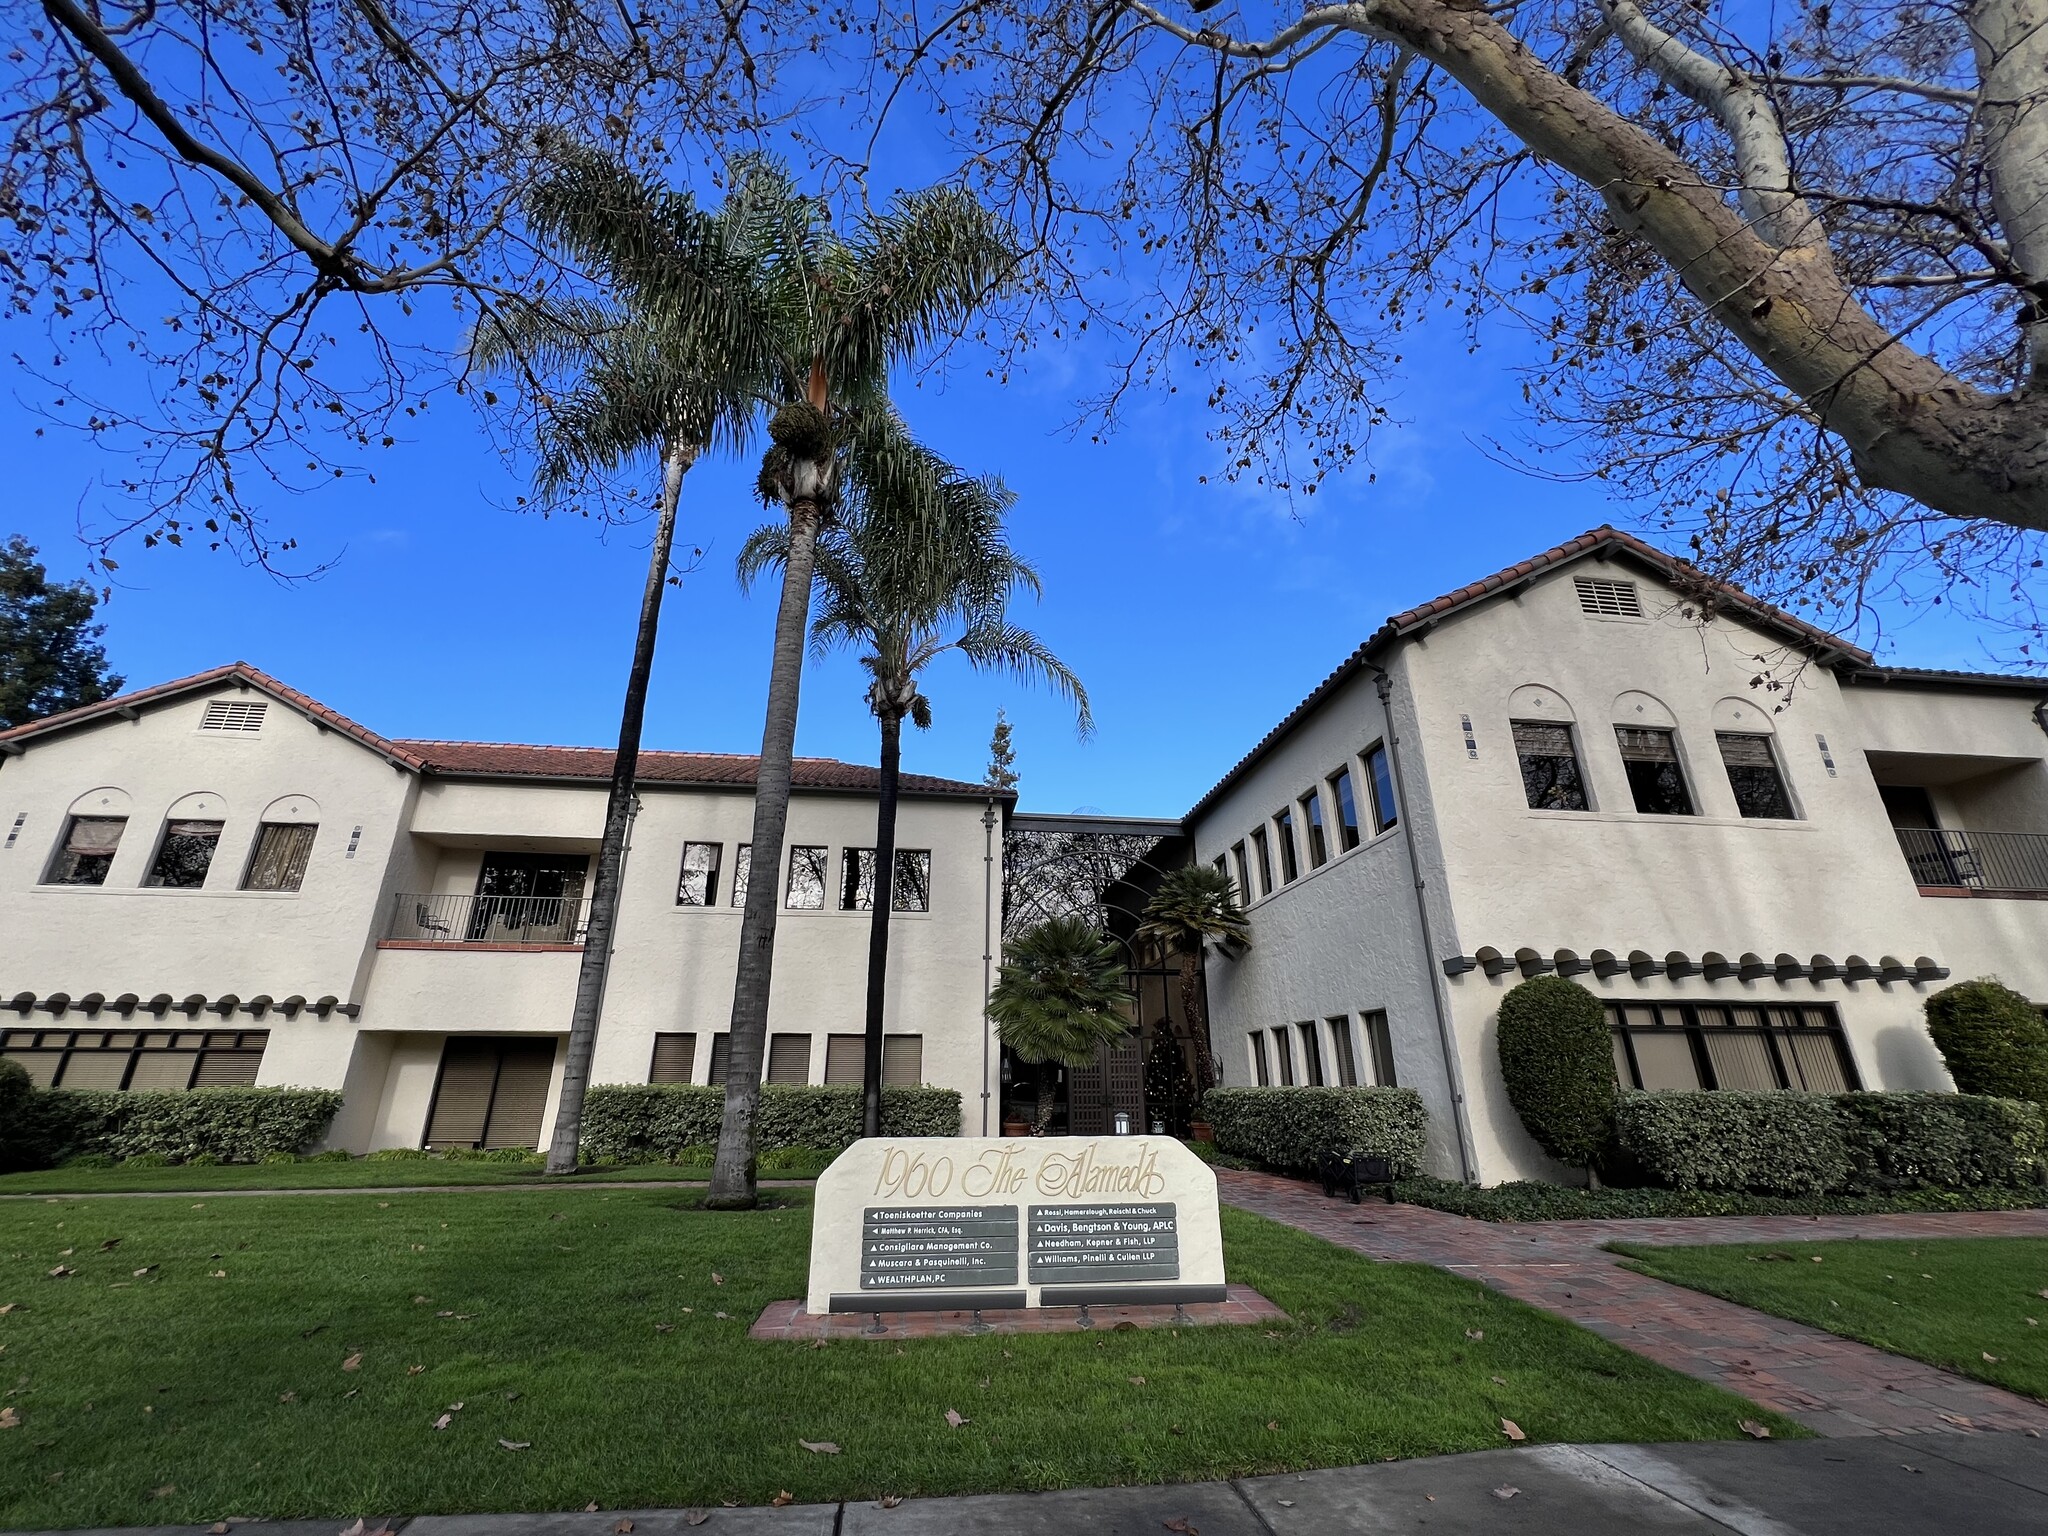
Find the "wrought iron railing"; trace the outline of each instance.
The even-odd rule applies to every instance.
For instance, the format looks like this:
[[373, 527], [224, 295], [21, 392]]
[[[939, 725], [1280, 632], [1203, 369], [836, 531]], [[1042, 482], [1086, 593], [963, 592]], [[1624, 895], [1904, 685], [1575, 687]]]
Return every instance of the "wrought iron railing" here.
[[588, 898], [473, 895], [444, 895], [396, 892], [386, 938], [390, 940], [450, 944], [577, 944], [583, 941], [589, 910]]
[[2048, 893], [2048, 834], [1897, 828], [1895, 832], [1916, 884], [1926, 887], [1951, 887], [2010, 892]]

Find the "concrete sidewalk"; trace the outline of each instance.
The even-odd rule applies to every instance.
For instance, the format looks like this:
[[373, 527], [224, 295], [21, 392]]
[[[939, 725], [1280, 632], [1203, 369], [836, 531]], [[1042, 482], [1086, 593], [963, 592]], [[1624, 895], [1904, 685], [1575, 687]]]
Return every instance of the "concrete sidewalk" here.
[[[628, 1520], [635, 1536], [934, 1536], [1350, 1536], [1430, 1529], [1544, 1536], [1723, 1536], [1953, 1536], [2036, 1536], [2048, 1528], [2048, 1441], [2017, 1435], [1982, 1434], [1777, 1443], [1705, 1442], [1657, 1446], [1540, 1446], [1213, 1483], [910, 1500], [890, 1510], [871, 1502], [767, 1508], [437, 1516], [363, 1522], [329, 1520], [235, 1525], [253, 1536], [372, 1536], [387, 1528], [396, 1536], [616, 1536]], [[196, 1536], [208, 1526], [122, 1528], [118, 1536]]]

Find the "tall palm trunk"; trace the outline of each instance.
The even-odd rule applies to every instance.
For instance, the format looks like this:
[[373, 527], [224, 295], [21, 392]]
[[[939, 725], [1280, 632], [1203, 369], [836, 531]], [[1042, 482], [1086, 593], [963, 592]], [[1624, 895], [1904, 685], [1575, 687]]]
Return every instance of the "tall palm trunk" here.
[[1198, 947], [1192, 950], [1184, 949], [1180, 957], [1179, 974], [1180, 997], [1194, 1049], [1198, 1091], [1205, 1091], [1216, 1084], [1217, 1078], [1206, 1010], [1201, 997], [1201, 953]]
[[637, 761], [642, 735], [645, 705], [670, 559], [681, 486], [695, 455], [685, 444], [671, 441], [665, 454], [662, 490], [620, 723], [618, 746], [609, 791], [573, 1005], [562, 1084], [546, 1166], [548, 1175], [573, 1174], [577, 1169], [581, 1122], [614, 937], [625, 844], [631, 822]]
[[788, 504], [790, 531], [775, 636], [762, 745], [758, 763], [747, 897], [744, 909], [730, 1032], [724, 1110], [706, 1206], [717, 1209], [745, 1209], [756, 1204], [756, 1140], [753, 1123], [758, 1112], [779, 901], [781, 865], [792, 773], [792, 759], [817, 539], [824, 507], [808, 496]]
[[873, 906], [870, 924], [863, 1072], [863, 1136], [880, 1136], [886, 982], [893, 906], [894, 862], [900, 771], [902, 716], [886, 708], [880, 715], [881, 744]]

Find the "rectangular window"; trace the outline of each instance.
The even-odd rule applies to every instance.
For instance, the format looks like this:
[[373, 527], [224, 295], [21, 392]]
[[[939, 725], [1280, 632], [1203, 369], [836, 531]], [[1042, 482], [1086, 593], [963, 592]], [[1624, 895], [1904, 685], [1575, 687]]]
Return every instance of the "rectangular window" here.
[[1373, 1010], [1360, 1013], [1360, 1023], [1372, 1072], [1372, 1085], [1384, 1087], [1398, 1086], [1387, 1015], [1384, 1010]]
[[731, 905], [737, 908], [746, 906], [751, 860], [751, 844], [736, 845], [732, 884]]
[[1328, 850], [1321, 797], [1317, 791], [1312, 790], [1299, 800], [1310, 868], [1319, 868], [1328, 861]]
[[1316, 1024], [1312, 1021], [1304, 1021], [1296, 1025], [1300, 1040], [1304, 1084], [1311, 1086], [1323, 1086], [1324, 1080], [1321, 1053]]
[[1253, 830], [1250, 839], [1257, 868], [1260, 895], [1269, 894], [1275, 887], [1268, 837], [1265, 828], [1261, 827]]
[[1372, 796], [1375, 834], [1383, 832], [1398, 823], [1398, 811], [1388, 752], [1383, 744], [1376, 744], [1365, 752], [1365, 763]]
[[1358, 1086], [1357, 1066], [1348, 1016], [1331, 1016], [1325, 1020], [1332, 1044], [1332, 1056], [1339, 1086], [1349, 1087]]
[[678, 906], [711, 907], [717, 905], [722, 843], [685, 842], [676, 899]]
[[117, 817], [73, 817], [68, 824], [64, 838], [45, 884], [95, 886], [103, 885], [124, 831], [126, 819]]
[[793, 910], [820, 910], [824, 909], [827, 884], [829, 849], [821, 846], [798, 845], [790, 848], [786, 906]]
[[1528, 806], [1535, 809], [1584, 811], [1590, 808], [1576, 755], [1570, 726], [1535, 722], [1512, 722], [1512, 728]]
[[828, 1036], [824, 1082], [829, 1086], [860, 1085], [864, 1079], [864, 1036], [860, 1034], [833, 1034]]
[[1253, 900], [1256, 894], [1252, 886], [1245, 844], [1238, 841], [1231, 850], [1239, 903], [1247, 904]]
[[1255, 1031], [1248, 1036], [1256, 1086], [1270, 1086], [1270, 1076], [1263, 1032]]
[[244, 890], [283, 892], [294, 892], [300, 889], [318, 829], [315, 824], [297, 823], [290, 824], [264, 823], [259, 828], [243, 884]]
[[664, 1032], [656, 1034], [648, 1081], [655, 1084], [689, 1084], [693, 1079], [696, 1039], [695, 1032]]
[[1283, 808], [1273, 819], [1283, 883], [1291, 883], [1299, 874], [1298, 856], [1292, 812]]
[[1847, 1092], [1861, 1087], [1834, 1007], [1822, 1005], [1756, 1007], [1665, 1003], [1607, 1005], [1607, 1016], [1613, 1033], [1617, 1080], [1624, 1086], [1660, 1091], [1705, 1090]]
[[[891, 893], [892, 911], [922, 913], [930, 911], [930, 850], [898, 849], [895, 854], [895, 873]], [[873, 909], [876, 865], [875, 849], [848, 847], [842, 850], [842, 873], [839, 908], [848, 911]]]
[[1292, 1043], [1289, 1030], [1282, 1025], [1272, 1029], [1280, 1085], [1294, 1085], [1295, 1081]]
[[1637, 812], [1647, 814], [1690, 816], [1695, 813], [1675, 748], [1674, 731], [1616, 726], [1616, 737]]
[[1773, 819], [1793, 819], [1795, 815], [1787, 788], [1775, 759], [1769, 735], [1717, 733], [1717, 743], [1740, 814], [1746, 818]]
[[119, 1032], [27, 1031], [7, 1031], [0, 1055], [21, 1065], [40, 1087], [140, 1091], [181, 1091], [198, 1087], [254, 1085], [267, 1041], [268, 1030]]
[[712, 1037], [708, 1081], [713, 1086], [724, 1086], [727, 1080], [730, 1051], [730, 1032], [716, 1032]]
[[155, 860], [145, 883], [149, 887], [172, 888], [197, 888], [203, 886], [223, 825], [217, 821], [176, 821], [167, 822]]
[[1359, 846], [1361, 837], [1351, 772], [1347, 767], [1330, 776], [1329, 781], [1337, 810], [1339, 847], [1341, 851], [1348, 851]]
[[[922, 1034], [886, 1034], [883, 1039], [882, 1086], [918, 1086], [922, 1081]], [[828, 1037], [825, 1081], [829, 1085], [861, 1085], [864, 1081], [864, 1060], [865, 1038], [862, 1034], [836, 1034]]]
[[777, 1032], [770, 1036], [765, 1081], [771, 1084], [801, 1085], [809, 1083], [809, 1066], [812, 1040], [810, 1034]]

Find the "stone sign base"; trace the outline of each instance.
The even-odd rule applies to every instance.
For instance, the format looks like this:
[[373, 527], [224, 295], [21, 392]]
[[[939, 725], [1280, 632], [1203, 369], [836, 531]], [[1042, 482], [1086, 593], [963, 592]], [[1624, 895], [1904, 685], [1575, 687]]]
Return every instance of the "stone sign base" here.
[[1048, 1306], [982, 1311], [978, 1327], [973, 1310], [810, 1313], [803, 1298], [770, 1303], [748, 1332], [751, 1338], [765, 1340], [864, 1339], [877, 1341], [969, 1336], [981, 1333], [1013, 1334], [1145, 1329], [1192, 1326], [1273, 1324], [1287, 1320], [1284, 1312], [1249, 1286], [1230, 1284], [1223, 1300], [1187, 1302], [1183, 1306], [1103, 1304], [1081, 1307]]

